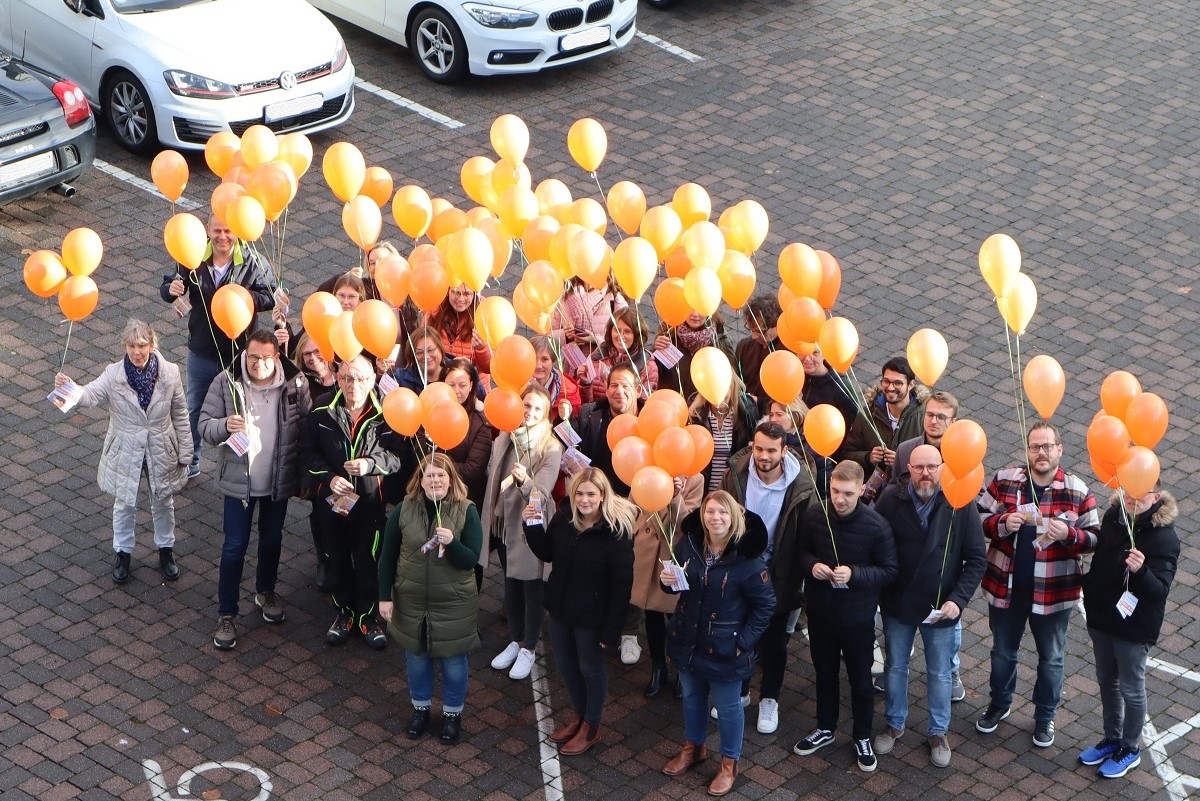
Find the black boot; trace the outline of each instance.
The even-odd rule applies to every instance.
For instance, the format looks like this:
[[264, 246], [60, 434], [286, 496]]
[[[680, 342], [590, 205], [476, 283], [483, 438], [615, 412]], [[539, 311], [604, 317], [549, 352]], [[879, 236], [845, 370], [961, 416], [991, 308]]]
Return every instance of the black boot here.
[[113, 583], [120, 585], [124, 584], [129, 580], [131, 573], [130, 560], [131, 556], [129, 553], [118, 551], [116, 554], [116, 563], [111, 575]]
[[682, 700], [683, 696], [682, 682], [681, 682], [677, 673], [674, 685], [673, 696], [675, 700]]
[[173, 552], [173, 548], [168, 547], [159, 549], [159, 556], [160, 568], [165, 578], [169, 581], [174, 581], [178, 579], [180, 574], [180, 570], [174, 559]]
[[316, 560], [315, 587], [319, 592], [329, 592], [332, 588], [332, 582], [329, 575], [328, 557], [323, 549], [318, 524], [315, 519], [310, 522]]
[[415, 740], [421, 737], [425, 731], [429, 721], [430, 713], [430, 709], [428, 707], [415, 709], [406, 729], [406, 734], [409, 739]]
[[654, 663], [651, 670], [650, 679], [644, 694], [646, 698], [654, 698], [659, 696], [667, 680], [667, 669], [664, 663]]
[[461, 713], [445, 713], [444, 716], [443, 726], [440, 735], [440, 740], [443, 744], [450, 745], [456, 744], [459, 741], [461, 733]]

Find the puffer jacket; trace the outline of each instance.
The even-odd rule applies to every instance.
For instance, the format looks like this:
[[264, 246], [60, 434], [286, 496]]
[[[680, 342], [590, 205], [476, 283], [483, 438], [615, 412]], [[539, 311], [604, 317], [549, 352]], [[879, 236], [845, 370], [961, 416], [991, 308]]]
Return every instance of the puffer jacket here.
[[[848, 626], [872, 624], [881, 591], [896, 579], [898, 567], [895, 545], [890, 525], [873, 510], [859, 502], [849, 515], [841, 518], [830, 505], [828, 522], [819, 504], [811, 504], [807, 510], [800, 530], [799, 559], [805, 582], [806, 608], [809, 616]], [[842, 565], [851, 567], [851, 578], [846, 588], [834, 588], [829, 580], [818, 580], [812, 577], [813, 566], [821, 562], [832, 568]]]
[[98, 466], [98, 484], [101, 490], [130, 506], [135, 505], [144, 461], [147, 467], [150, 493], [159, 500], [181, 490], [187, 482], [186, 471], [194, 453], [184, 390], [178, 366], [165, 360], [160, 352], [154, 350], [160, 370], [148, 408], [144, 412], [139, 405], [136, 392], [129, 386], [125, 373], [124, 360], [109, 365], [97, 379], [82, 386], [79, 407], [107, 405], [109, 409], [109, 425]]
[[676, 551], [676, 560], [683, 565], [690, 588], [680, 594], [679, 603], [667, 626], [667, 654], [676, 669], [689, 671], [707, 679], [725, 681], [745, 681], [754, 671], [754, 649], [768, 625], [776, 606], [771, 580], [761, 556], [767, 545], [766, 529], [760, 518], [752, 512], [746, 512], [746, 530], [735, 547], [727, 548], [720, 559], [710, 567], [706, 566], [704, 556], [705, 545], [700, 510], [695, 510], [682, 521], [683, 535]]
[[1146, 556], [1142, 569], [1128, 575], [1128, 591], [1139, 600], [1131, 617], [1122, 618], [1116, 608], [1118, 600], [1126, 590], [1126, 558], [1130, 549], [1130, 538], [1116, 497], [1104, 516], [1089, 571], [1083, 576], [1083, 597], [1088, 626], [1125, 642], [1156, 644], [1159, 638], [1168, 594], [1176, 573], [1181, 547], [1174, 523], [1178, 516], [1178, 505], [1171, 493], [1163, 492], [1157, 503], [1133, 519], [1134, 545]]

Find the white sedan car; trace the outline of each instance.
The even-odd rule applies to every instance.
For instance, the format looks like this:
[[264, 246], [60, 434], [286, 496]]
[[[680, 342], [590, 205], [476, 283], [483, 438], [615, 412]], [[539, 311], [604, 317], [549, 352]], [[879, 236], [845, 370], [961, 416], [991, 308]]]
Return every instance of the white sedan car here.
[[63, 76], [78, 84], [127, 150], [145, 153], [162, 146], [200, 150], [213, 133], [228, 129], [239, 135], [253, 124], [264, 124], [278, 132], [323, 130], [345, 121], [352, 114], [354, 70], [336, 27], [302, 0], [0, 0], [0, 48], [39, 68]]
[[634, 38], [638, 0], [496, 0], [492, 2], [453, 0], [308, 0], [319, 9], [409, 48], [424, 73], [434, 81], [450, 83], [461, 79], [469, 73], [479, 75], [530, 72], [587, 59], [622, 48]]

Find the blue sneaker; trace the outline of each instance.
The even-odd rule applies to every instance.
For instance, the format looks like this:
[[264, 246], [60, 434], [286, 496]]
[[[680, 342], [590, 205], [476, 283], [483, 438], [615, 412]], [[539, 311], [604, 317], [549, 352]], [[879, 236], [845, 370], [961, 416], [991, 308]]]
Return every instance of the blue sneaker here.
[[1099, 765], [1107, 761], [1109, 757], [1116, 753], [1120, 747], [1119, 742], [1114, 740], [1104, 739], [1092, 747], [1082, 752], [1079, 756], [1079, 762], [1084, 765], [1091, 766]]
[[1128, 771], [1140, 765], [1140, 751], [1121, 748], [1105, 762], [1100, 766], [1099, 775], [1105, 778], [1119, 778], [1125, 776]]

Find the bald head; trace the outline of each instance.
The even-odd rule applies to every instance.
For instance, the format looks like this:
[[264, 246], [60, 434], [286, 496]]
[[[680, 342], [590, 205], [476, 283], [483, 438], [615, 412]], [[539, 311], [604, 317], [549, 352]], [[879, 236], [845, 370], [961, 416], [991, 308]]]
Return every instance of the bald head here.
[[932, 445], [923, 444], [914, 448], [909, 460], [908, 467], [913, 488], [919, 498], [926, 501], [936, 493], [940, 485], [940, 475], [942, 467], [942, 459], [940, 451]]

